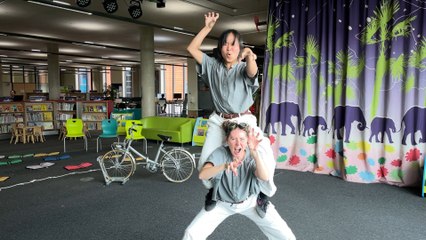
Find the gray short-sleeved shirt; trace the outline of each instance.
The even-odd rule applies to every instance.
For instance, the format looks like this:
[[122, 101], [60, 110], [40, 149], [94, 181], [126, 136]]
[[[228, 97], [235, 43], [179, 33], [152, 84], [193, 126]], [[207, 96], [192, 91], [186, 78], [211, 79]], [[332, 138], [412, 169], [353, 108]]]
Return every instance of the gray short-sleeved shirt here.
[[231, 69], [228, 70], [224, 64], [216, 59], [203, 53], [202, 64], [197, 66], [197, 72], [201, 75], [201, 79], [209, 86], [214, 106], [216, 111], [226, 113], [241, 113], [247, 111], [254, 102], [253, 99], [253, 94], [259, 86], [257, 73], [255, 77], [251, 78], [246, 74], [246, 62], [240, 62], [233, 65]]
[[[226, 202], [237, 203], [246, 200], [250, 195], [259, 193], [259, 181], [255, 175], [256, 166], [255, 161], [250, 154], [247, 154], [242, 165], [238, 169], [238, 176], [235, 176], [232, 171], [225, 171], [222, 173], [215, 176], [212, 180], [214, 188], [212, 200], [221, 200]], [[214, 151], [209, 157], [206, 162], [209, 162], [216, 166], [232, 161], [232, 155], [229, 149], [229, 147], [221, 146]], [[250, 152], [247, 148], [245, 152]]]

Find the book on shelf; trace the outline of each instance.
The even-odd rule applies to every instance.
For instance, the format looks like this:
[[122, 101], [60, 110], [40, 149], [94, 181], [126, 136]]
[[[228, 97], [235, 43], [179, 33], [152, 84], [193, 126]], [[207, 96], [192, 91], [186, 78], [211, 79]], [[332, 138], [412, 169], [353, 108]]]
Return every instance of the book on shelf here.
[[43, 112], [43, 117], [44, 121], [53, 121], [53, 116], [52, 112]]
[[28, 99], [29, 101], [34, 102], [39, 102], [46, 101], [47, 99], [47, 97], [45, 96], [41, 96], [35, 95], [33, 96], [29, 96]]
[[58, 113], [57, 118], [57, 120], [62, 121], [64, 121], [68, 119], [73, 118], [74, 114], [68, 113]]
[[53, 122], [28, 122], [27, 125], [30, 126], [44, 126], [42, 127], [46, 130], [52, 130], [54, 129]]
[[75, 103], [60, 103], [59, 108], [60, 111], [74, 111]]

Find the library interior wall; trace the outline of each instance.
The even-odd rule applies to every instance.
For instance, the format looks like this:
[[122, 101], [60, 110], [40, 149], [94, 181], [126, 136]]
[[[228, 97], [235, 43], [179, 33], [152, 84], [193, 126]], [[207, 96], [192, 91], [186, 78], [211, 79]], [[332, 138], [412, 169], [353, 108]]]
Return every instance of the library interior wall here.
[[98, 92], [103, 92], [102, 81], [102, 75], [99, 69], [93, 69], [92, 72], [92, 83], [93, 89], [90, 90], [96, 90]]
[[[188, 78], [188, 95], [189, 99], [188, 104], [188, 109], [201, 109], [208, 110], [212, 108], [211, 99], [209, 93], [205, 91], [201, 91], [202, 95], [198, 93], [200, 92], [198, 85], [198, 81], [194, 81], [197, 75], [193, 66], [189, 63], [187, 70]], [[0, 96], [9, 96], [11, 88], [10, 75], [3, 72], [1, 80], [0, 92]], [[75, 90], [75, 74], [60, 72], [60, 86], [70, 86]], [[102, 74], [101, 70], [96, 69], [92, 71], [94, 90], [98, 90], [98, 92], [103, 92], [102, 79]], [[132, 84], [133, 96], [140, 96], [141, 94], [139, 80], [139, 69], [135, 67], [134, 71]], [[27, 92], [31, 92], [35, 87], [33, 78], [31, 75], [32, 84], [28, 83], [19, 87], [19, 83], [14, 83], [14, 87], [18, 87]], [[120, 71], [111, 71], [112, 78], [112, 82], [121, 84], [122, 72]], [[23, 81], [21, 76], [16, 75], [14, 78], [16, 82]], [[156, 91], [159, 91], [159, 83], [156, 83]], [[159, 76], [159, 71], [155, 76]], [[182, 85], [181, 81], [178, 85]], [[183, 72], [178, 75], [183, 75]], [[181, 91], [184, 91], [181, 86]], [[155, 80], [158, 81], [159, 77]]]
[[60, 86], [64, 87], [68, 87], [68, 89], [75, 89], [75, 74], [71, 73], [65, 73], [61, 72], [60, 75]]
[[111, 73], [111, 83], [114, 84], [122, 84], [122, 71], [116, 71], [112, 70]]
[[2, 62], [0, 58], [0, 96], [3, 96], [3, 92], [5, 91], [4, 87], [5, 88], [3, 81], [3, 69], [1, 65], [1, 61]]
[[9, 76], [6, 76], [3, 72], [2, 76], [0, 84], [1, 84], [0, 89], [0, 96], [9, 96], [10, 91], [11, 89], [11, 85], [9, 80]]

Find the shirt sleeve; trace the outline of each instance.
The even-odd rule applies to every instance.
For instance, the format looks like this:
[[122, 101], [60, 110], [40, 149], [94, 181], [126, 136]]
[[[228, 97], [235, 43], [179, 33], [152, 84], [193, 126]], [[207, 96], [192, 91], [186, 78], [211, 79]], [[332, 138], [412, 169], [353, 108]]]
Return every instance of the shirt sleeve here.
[[226, 155], [226, 151], [224, 147], [219, 147], [211, 153], [209, 157], [207, 158], [206, 162], [210, 162], [211, 163], [215, 166], [217, 166], [226, 162], [227, 157]]
[[202, 56], [202, 63], [200, 64], [197, 63], [196, 66], [196, 70], [202, 81], [209, 86], [210, 86], [210, 84], [208, 79], [207, 68], [208, 70], [211, 66], [213, 62], [211, 56], [210, 58], [207, 54], [203, 53]]
[[247, 67], [246, 63], [243, 63], [243, 67], [240, 68], [241, 73], [240, 71], [241, 76], [243, 76], [244, 81], [247, 86], [251, 87], [253, 94], [259, 88], [259, 84], [258, 79], [259, 72], [258, 70], [254, 77], [249, 77], [247, 74], [246, 67]]

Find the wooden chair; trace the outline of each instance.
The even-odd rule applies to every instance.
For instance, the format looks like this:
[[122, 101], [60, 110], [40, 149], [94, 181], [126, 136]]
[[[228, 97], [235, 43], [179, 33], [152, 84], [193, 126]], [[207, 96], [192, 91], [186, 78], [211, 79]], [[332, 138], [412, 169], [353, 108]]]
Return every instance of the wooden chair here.
[[43, 134], [44, 128], [43, 126], [34, 126], [33, 130], [33, 134], [35, 139], [35, 141], [41, 142], [45, 142], [46, 140]]
[[59, 129], [59, 133], [58, 140], [64, 141], [63, 140], [66, 134], [66, 129], [65, 125], [61, 125]]
[[14, 144], [15, 144], [19, 141], [25, 142], [24, 141], [24, 136], [23, 131], [19, 128], [18, 128], [16, 124], [13, 124], [11, 130], [11, 134], [10, 145], [14, 140]]
[[87, 137], [91, 138], [91, 134], [88, 128], [86, 123], [84, 123], [83, 127], [84, 125], [84, 132]]
[[32, 143], [36, 143], [35, 142], [34, 127], [25, 127], [23, 128], [24, 134], [25, 139], [26, 137], [25, 141], [29, 143], [31, 141]]

